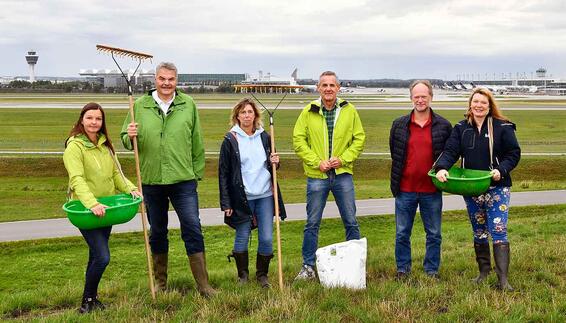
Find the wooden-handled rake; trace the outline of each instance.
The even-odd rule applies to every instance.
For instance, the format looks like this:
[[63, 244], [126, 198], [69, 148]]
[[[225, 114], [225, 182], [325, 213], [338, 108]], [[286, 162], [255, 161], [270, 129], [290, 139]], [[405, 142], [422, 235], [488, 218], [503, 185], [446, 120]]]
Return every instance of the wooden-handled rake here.
[[[272, 163], [272, 174], [274, 206], [276, 223], [277, 254], [278, 262], [278, 274], [279, 286], [282, 291], [284, 288], [283, 280], [282, 263], [281, 240], [280, 232], [279, 199], [278, 197], [277, 170], [276, 164]], [[252, 96], [267, 112], [269, 116], [270, 130], [270, 136], [271, 152], [274, 153], [275, 151], [274, 118], [273, 117], [275, 112], [279, 106], [285, 98], [287, 94], [286, 92], [274, 109], [270, 111], [267, 107], [263, 105], [259, 99], [252, 94], [254, 93], [250, 93]]]
[[[114, 47], [102, 45], [96, 45], [97, 50], [101, 52], [110, 54], [116, 65], [120, 71], [128, 86], [129, 110], [131, 122], [135, 124], [134, 103], [131, 84], [129, 78], [123, 71], [115, 57], [119, 57], [130, 58], [139, 62], [133, 74], [135, 75], [141, 64], [145, 60], [154, 58], [152, 57], [154, 56], [146, 54]], [[153, 299], [155, 299], [156, 294], [153, 276], [153, 271], [147, 229], [147, 216], [146, 216], [144, 203], [141, 203], [142, 224], [145, 244], [145, 248], [147, 259], [148, 274], [150, 291]], [[133, 137], [133, 142], [136, 170], [137, 184], [139, 190], [143, 195], [140, 168], [138, 146], [137, 137]]]

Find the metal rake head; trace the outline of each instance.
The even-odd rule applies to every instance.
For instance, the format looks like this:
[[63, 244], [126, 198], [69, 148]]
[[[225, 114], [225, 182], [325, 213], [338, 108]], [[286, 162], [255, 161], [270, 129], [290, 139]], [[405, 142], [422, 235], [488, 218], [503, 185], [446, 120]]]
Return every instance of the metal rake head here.
[[101, 52], [107, 53], [118, 56], [125, 57], [142, 60], [150, 59], [150, 61], [153, 57], [154, 56], [147, 54], [124, 49], [103, 45], [96, 45], [97, 50]]
[[270, 120], [273, 116], [273, 115], [279, 106], [285, 98], [286, 97], [288, 93], [286, 92], [282, 98], [280, 100], [274, 109], [270, 110], [264, 105], [263, 104], [254, 94], [250, 92], [251, 96], [255, 99], [255, 101], [259, 103], [268, 114], [270, 116]]

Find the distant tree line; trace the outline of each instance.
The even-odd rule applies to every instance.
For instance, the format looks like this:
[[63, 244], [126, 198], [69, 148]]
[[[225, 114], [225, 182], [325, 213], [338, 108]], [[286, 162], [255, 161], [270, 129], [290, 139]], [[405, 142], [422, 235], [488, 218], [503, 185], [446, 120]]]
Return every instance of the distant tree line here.
[[[341, 80], [341, 87], [354, 87], [359, 86], [377, 88], [408, 88], [415, 79], [409, 79], [405, 80], [399, 79], [379, 79], [357, 80]], [[317, 80], [311, 79], [301, 79], [296, 82], [302, 85], [316, 85]], [[445, 81], [438, 79], [429, 79], [433, 85], [442, 85]]]
[[[127, 86], [109, 87], [104, 88], [102, 84], [94, 82], [76, 81], [60, 83], [55, 83], [50, 81], [42, 80], [31, 82], [23, 80], [16, 80], [0, 87], [0, 92], [19, 92], [23, 93], [27, 92], [46, 93], [127, 93]], [[179, 86], [185, 93], [230, 93], [234, 92], [234, 88], [229, 84], [221, 84], [213, 87], [202, 85], [198, 86], [185, 87]], [[153, 86], [152, 82], [147, 81], [142, 84], [135, 85], [133, 91], [137, 93], [141, 93], [149, 91]]]
[[33, 83], [25, 80], [16, 80], [0, 87], [0, 92], [34, 92], [57, 93], [87, 92], [90, 93], [102, 93], [107, 92], [108, 89], [104, 89], [101, 84], [88, 82], [75, 81], [59, 83], [43, 80], [39, 80]]

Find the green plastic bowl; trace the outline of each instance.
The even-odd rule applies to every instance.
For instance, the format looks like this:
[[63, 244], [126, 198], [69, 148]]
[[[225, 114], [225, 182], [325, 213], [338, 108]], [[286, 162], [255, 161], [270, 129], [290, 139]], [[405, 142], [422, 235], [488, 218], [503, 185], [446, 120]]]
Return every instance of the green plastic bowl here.
[[63, 205], [63, 209], [67, 214], [67, 216], [72, 224], [78, 228], [86, 230], [104, 227], [128, 222], [136, 216], [139, 205], [142, 201], [141, 197], [134, 198], [129, 194], [119, 194], [114, 196], [102, 197], [97, 199], [100, 203], [108, 206], [105, 211], [105, 216], [101, 217], [94, 215], [90, 209], [85, 208], [79, 200], [71, 200]]
[[483, 170], [465, 169], [454, 166], [448, 171], [447, 182], [440, 182], [436, 177], [436, 172], [433, 170], [429, 171], [428, 175], [432, 178], [433, 184], [440, 190], [457, 195], [468, 196], [478, 196], [486, 192], [490, 186], [492, 177], [490, 171]]

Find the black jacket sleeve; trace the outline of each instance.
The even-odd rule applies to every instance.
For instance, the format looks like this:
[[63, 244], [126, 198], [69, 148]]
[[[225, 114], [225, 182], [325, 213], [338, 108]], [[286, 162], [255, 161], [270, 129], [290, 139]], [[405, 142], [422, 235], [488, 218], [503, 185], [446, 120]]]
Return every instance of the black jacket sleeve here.
[[501, 126], [502, 130], [501, 135], [502, 146], [503, 150], [502, 153], [501, 160], [499, 160], [499, 165], [495, 168], [499, 170], [502, 178], [507, 177], [512, 170], [517, 166], [520, 159], [521, 154], [521, 150], [515, 135], [515, 125], [511, 123], [507, 123]]
[[218, 165], [219, 183], [219, 188], [220, 204], [221, 210], [231, 209], [232, 208], [230, 200], [229, 185], [229, 181], [232, 177], [230, 164], [231, 160], [231, 150], [229, 141], [225, 139], [222, 144], [221, 147]]

